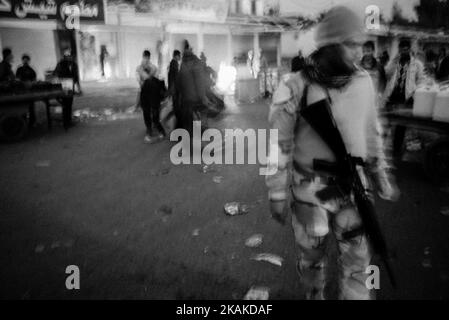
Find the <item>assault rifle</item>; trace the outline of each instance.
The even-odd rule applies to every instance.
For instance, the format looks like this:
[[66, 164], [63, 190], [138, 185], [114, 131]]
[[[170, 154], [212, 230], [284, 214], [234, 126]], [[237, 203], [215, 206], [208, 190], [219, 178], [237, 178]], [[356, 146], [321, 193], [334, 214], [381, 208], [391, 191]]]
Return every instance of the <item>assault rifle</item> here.
[[363, 182], [365, 177], [363, 171], [364, 163], [363, 159], [352, 156], [348, 153], [331, 111], [328, 99], [324, 99], [307, 106], [304, 102], [301, 107], [300, 114], [311, 126], [318, 134], [328, 146], [335, 155], [336, 162], [329, 162], [324, 160], [314, 159], [314, 170], [326, 172], [330, 173], [336, 177], [336, 188], [340, 189], [345, 195], [353, 195], [356, 207], [361, 218], [362, 224], [361, 228], [344, 233], [343, 238], [349, 239], [361, 234], [365, 233], [371, 244], [373, 251], [379, 255], [384, 264], [392, 286], [396, 288], [396, 282], [390, 262], [390, 258], [386, 242], [381, 230], [376, 214], [372, 197]]

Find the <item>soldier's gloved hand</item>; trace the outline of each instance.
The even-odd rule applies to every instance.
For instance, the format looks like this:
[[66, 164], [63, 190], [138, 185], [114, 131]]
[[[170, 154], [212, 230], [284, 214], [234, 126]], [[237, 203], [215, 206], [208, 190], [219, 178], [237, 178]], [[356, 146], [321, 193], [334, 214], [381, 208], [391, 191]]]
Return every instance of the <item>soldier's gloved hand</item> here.
[[270, 200], [270, 210], [272, 218], [276, 221], [282, 225], [285, 225], [286, 223], [288, 211], [287, 207], [288, 209], [287, 200]]
[[378, 189], [378, 194], [382, 199], [390, 201], [396, 201], [399, 199], [400, 195], [400, 191], [395, 181], [394, 177], [384, 170], [380, 170], [380, 171], [376, 173], [376, 177]]

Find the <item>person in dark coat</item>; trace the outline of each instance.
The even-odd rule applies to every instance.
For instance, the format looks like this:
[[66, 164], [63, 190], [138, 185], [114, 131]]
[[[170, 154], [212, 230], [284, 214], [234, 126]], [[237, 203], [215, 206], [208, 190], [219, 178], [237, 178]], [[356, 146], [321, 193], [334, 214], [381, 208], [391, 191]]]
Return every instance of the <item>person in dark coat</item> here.
[[10, 81], [15, 80], [15, 76], [13, 71], [12, 70], [12, 66], [11, 64], [13, 60], [13, 55], [11, 49], [7, 48], [6, 48], [2, 50], [3, 59], [1, 63], [0, 61], [0, 82], [6, 81]]
[[155, 76], [151, 76], [143, 82], [141, 90], [140, 100], [147, 132], [144, 141], [147, 143], [152, 143], [162, 139], [165, 135], [165, 132], [160, 122], [159, 116], [161, 107], [161, 102], [166, 96], [167, 92], [164, 81], [159, 79]]
[[[22, 57], [22, 64], [16, 71], [16, 77], [19, 81], [26, 82], [31, 82], [36, 81], [37, 75], [36, 77], [36, 73], [33, 68], [29, 65], [30, 59], [29, 55], [25, 54]], [[29, 109], [29, 126], [32, 127], [36, 121], [36, 115], [34, 106], [34, 102], [30, 102]]]
[[197, 56], [193, 52], [187, 40], [184, 40], [184, 50], [181, 67], [176, 82], [176, 90], [177, 100], [179, 104], [180, 112], [180, 118], [178, 118], [178, 127], [183, 128], [192, 133], [193, 129], [193, 124], [194, 118], [198, 118], [198, 116], [204, 108], [208, 104], [206, 96], [206, 83], [204, 75], [204, 68], [203, 64]]
[[179, 64], [181, 60], [181, 52], [178, 50], [174, 50], [173, 53], [173, 57], [171, 61], [169, 66], [168, 79], [168, 89], [171, 94], [174, 92], [176, 81], [178, 75], [179, 69]]
[[436, 77], [438, 81], [448, 81], [449, 79], [449, 56], [446, 55], [446, 49], [443, 47], [441, 47], [439, 56], [437, 69], [436, 73]]
[[[59, 78], [69, 78], [73, 80], [73, 92], [76, 84], [78, 86], [79, 94], [81, 94], [81, 89], [79, 79], [79, 75], [78, 68], [77, 64], [73, 60], [70, 50], [65, 50], [63, 58], [57, 65], [54, 71], [53, 70], [53, 75]], [[60, 99], [62, 103], [67, 106], [63, 109], [63, 113], [64, 123], [68, 126], [72, 126], [72, 111], [73, 97], [71, 96], [69, 97]]]
[[36, 73], [34, 70], [29, 64], [30, 60], [31, 60], [29, 55], [25, 54], [22, 57], [22, 65], [16, 69], [16, 78], [21, 81], [25, 82], [32, 81], [36, 81], [37, 75], [36, 77]]
[[305, 60], [303, 56], [301, 51], [299, 51], [298, 54], [298, 56], [294, 57], [291, 62], [291, 72], [297, 72], [301, 71], [304, 67], [305, 63]]
[[78, 66], [76, 62], [74, 60], [71, 54], [70, 50], [66, 50], [63, 57], [57, 65], [53, 73], [56, 77], [61, 78], [68, 78], [73, 79], [74, 87], [74, 89], [76, 85], [78, 87], [78, 91], [81, 95], [81, 89], [80, 85], [79, 76]]
[[370, 75], [376, 85], [377, 92], [382, 94], [385, 89], [386, 83], [386, 77], [385, 70], [381, 63], [376, 59], [374, 55], [375, 51], [375, 45], [373, 41], [366, 41], [363, 45], [363, 56], [360, 62], [360, 66], [366, 70]]

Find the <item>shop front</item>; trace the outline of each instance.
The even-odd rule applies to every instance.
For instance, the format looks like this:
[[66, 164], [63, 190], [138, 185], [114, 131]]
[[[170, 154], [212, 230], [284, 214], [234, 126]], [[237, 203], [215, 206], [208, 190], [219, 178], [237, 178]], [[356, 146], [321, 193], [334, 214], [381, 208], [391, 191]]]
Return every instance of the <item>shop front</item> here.
[[13, 64], [14, 71], [20, 65], [22, 54], [28, 54], [31, 58], [31, 63], [36, 72], [39, 79], [44, 79], [46, 74], [54, 68], [66, 49], [70, 49], [80, 65], [82, 64], [77, 34], [74, 29], [69, 29], [67, 21], [70, 17], [65, 9], [76, 7], [78, 14], [77, 18], [80, 25], [105, 24], [104, 0], [1, 0], [0, 5], [0, 47], [5, 48], [11, 48], [15, 57]]

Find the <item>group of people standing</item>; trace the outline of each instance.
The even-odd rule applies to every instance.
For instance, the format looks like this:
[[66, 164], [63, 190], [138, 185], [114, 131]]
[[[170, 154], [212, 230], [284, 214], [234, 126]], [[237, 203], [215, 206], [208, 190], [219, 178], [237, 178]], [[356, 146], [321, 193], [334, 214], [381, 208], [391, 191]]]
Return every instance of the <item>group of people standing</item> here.
[[[2, 52], [3, 58], [0, 64], [0, 82], [11, 82], [18, 81], [26, 83], [32, 83], [37, 81], [37, 74], [30, 64], [31, 60], [30, 54], [22, 54], [22, 64], [17, 69], [15, 73], [13, 72], [12, 65], [14, 58], [13, 51], [9, 48], [4, 48]], [[79, 95], [82, 93], [79, 78], [78, 67], [71, 54], [71, 51], [69, 49], [64, 50], [62, 59], [57, 64], [52, 73], [54, 77], [62, 79], [71, 79], [73, 82], [73, 90], [75, 93], [75, 87], [77, 87]], [[72, 125], [72, 104], [70, 100], [65, 109], [63, 115], [68, 126]], [[29, 112], [29, 126], [33, 126], [35, 122], [36, 118], [34, 106], [34, 103], [30, 103]], [[66, 99], [72, 100], [74, 98], [68, 97]]]
[[166, 135], [163, 128], [159, 114], [161, 107], [161, 103], [164, 99], [169, 97], [172, 99], [174, 116], [176, 117], [176, 127], [186, 129], [190, 134], [193, 129], [193, 121], [202, 119], [206, 111], [212, 103], [208, 97], [208, 95], [214, 83], [214, 71], [207, 65], [206, 58], [202, 52], [201, 59], [194, 54], [193, 50], [188, 41], [184, 40], [183, 45], [183, 52], [176, 50], [173, 51], [173, 56], [168, 69], [168, 89], [157, 67], [150, 62], [151, 54], [147, 49], [143, 53], [142, 63], [137, 67], [137, 75], [141, 90], [139, 96], [140, 102], [143, 112], [145, 125], [147, 130], [144, 141], [148, 143], [159, 141]]

